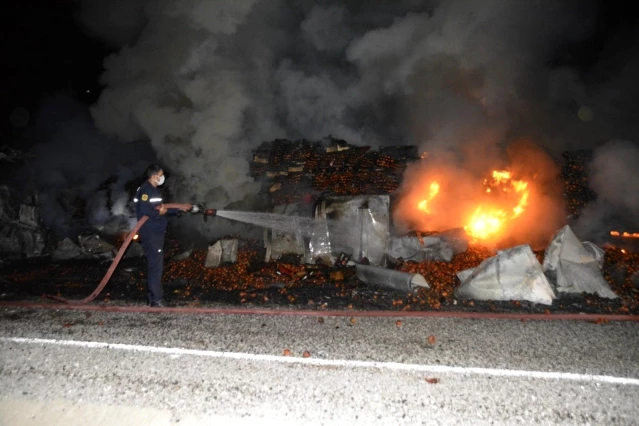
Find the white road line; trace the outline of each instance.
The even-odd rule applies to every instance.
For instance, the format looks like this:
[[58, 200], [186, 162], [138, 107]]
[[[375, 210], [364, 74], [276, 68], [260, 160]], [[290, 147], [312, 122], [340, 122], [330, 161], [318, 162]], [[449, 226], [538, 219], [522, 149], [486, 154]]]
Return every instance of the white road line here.
[[0, 337], [0, 341], [4, 342], [78, 347], [96, 349], [112, 349], [124, 351], [131, 351], [181, 356], [182, 355], [255, 361], [261, 361], [318, 366], [327, 366], [353, 368], [367, 368], [430, 373], [451, 373], [455, 374], [529, 378], [542, 379], [579, 381], [639, 386], [639, 379], [600, 375], [581, 374], [569, 373], [502, 369], [435, 365], [410, 364], [402, 363], [331, 359], [289, 357], [272, 355], [214, 351], [180, 348], [122, 344], [101, 342], [63, 340], [11, 337]]

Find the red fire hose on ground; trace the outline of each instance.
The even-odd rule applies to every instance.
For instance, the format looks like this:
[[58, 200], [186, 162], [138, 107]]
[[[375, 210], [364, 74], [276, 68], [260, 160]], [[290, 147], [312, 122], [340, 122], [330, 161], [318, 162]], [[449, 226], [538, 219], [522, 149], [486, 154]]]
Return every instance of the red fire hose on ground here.
[[[168, 307], [164, 308], [141, 306], [111, 306], [89, 305], [102, 291], [109, 281], [127, 249], [137, 233], [149, 217], [145, 216], [138, 221], [136, 225], [126, 238], [109, 268], [99, 284], [93, 292], [84, 299], [73, 300], [50, 295], [45, 296], [62, 303], [58, 304], [25, 302], [0, 302], [0, 307], [16, 307], [20, 308], [77, 310], [115, 312], [138, 312], [204, 314], [264, 315], [279, 316], [329, 316], [340, 317], [344, 316], [355, 317], [410, 317], [433, 318], [482, 319], [535, 320], [576, 320], [596, 322], [607, 321], [628, 321], [639, 322], [639, 315], [609, 314], [552, 313], [540, 314], [518, 313], [472, 312], [418, 311], [338, 311], [316, 310], [227, 308]], [[216, 210], [206, 208], [200, 205], [192, 211], [201, 213], [205, 216], [216, 215]], [[183, 204], [164, 204], [168, 208], [182, 208]]]
[[[92, 293], [84, 299], [78, 300], [72, 300], [50, 295], [45, 296], [49, 298], [63, 303], [80, 305], [92, 302], [102, 291], [109, 281], [118, 265], [135, 236], [144, 223], [148, 220], [148, 216], [143, 216], [137, 223], [135, 227], [130, 231], [109, 268], [100, 283]], [[214, 215], [216, 210], [210, 209], [205, 209], [201, 207], [196, 207], [196, 212], [201, 212], [205, 215]], [[173, 204], [163, 204], [168, 209], [174, 208], [179, 209], [185, 206], [182, 204]]]
[[76, 300], [67, 299], [51, 295], [45, 295], [49, 298], [63, 303], [74, 304], [85, 304], [93, 301], [102, 291], [111, 278], [114, 272], [131, 242], [144, 223], [148, 220], [148, 216], [143, 216], [137, 223], [136, 225], [127, 236], [125, 240], [100, 283], [92, 293], [84, 299]]

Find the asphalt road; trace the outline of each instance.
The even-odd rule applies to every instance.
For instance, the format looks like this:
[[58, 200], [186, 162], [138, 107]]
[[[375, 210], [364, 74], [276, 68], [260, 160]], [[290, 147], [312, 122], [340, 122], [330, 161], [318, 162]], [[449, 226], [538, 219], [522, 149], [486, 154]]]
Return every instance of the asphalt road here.
[[137, 425], [190, 424], [390, 425], [417, 424], [608, 424], [639, 425], [639, 323], [596, 324], [584, 322], [431, 319], [403, 319], [400, 326], [391, 318], [323, 318], [251, 316], [141, 314], [13, 309], [0, 309], [0, 425], [125, 424]]

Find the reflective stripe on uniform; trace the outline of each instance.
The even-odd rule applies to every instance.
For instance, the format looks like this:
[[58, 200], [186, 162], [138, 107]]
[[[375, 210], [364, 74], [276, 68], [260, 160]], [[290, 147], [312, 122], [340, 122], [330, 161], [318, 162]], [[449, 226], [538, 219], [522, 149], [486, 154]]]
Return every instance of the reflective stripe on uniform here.
[[149, 199], [149, 202], [160, 202], [164, 199], [160, 198], [153, 198]]

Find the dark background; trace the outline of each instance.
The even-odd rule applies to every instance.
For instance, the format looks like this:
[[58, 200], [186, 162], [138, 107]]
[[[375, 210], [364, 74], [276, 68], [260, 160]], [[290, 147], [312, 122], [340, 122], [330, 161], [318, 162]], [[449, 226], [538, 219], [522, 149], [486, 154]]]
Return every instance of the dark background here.
[[8, 144], [20, 148], [28, 148], [20, 145], [26, 141], [18, 137], [22, 132], [11, 124], [11, 113], [18, 107], [26, 108], [32, 117], [36, 112], [43, 97], [57, 92], [64, 91], [86, 104], [90, 104], [96, 101], [100, 90], [99, 82], [104, 57], [111, 51], [99, 41], [88, 37], [75, 20], [76, 6], [72, 0], [28, 0], [24, 2], [5, 2], [1, 8], [1, 23], [3, 35], [1, 43], [0, 70], [2, 89], [0, 112], [2, 144]]
[[[71, 0], [29, 0], [22, 2], [4, 2], [0, 16], [3, 35], [1, 43], [0, 72], [2, 88], [0, 99], [0, 136], [3, 144], [25, 149], [30, 142], [21, 137], [23, 128], [16, 128], [11, 122], [11, 113], [18, 107], [24, 107], [33, 117], [43, 96], [62, 91], [89, 105], [96, 101], [100, 92], [99, 77], [102, 71], [102, 60], [114, 50], [88, 35], [76, 20], [77, 4]], [[555, 66], [567, 65], [578, 69], [593, 81], [602, 75], [589, 75], [595, 65], [615, 68], [624, 66], [620, 59], [627, 55], [616, 55], [608, 49], [602, 54], [606, 46], [614, 44], [619, 52], [628, 53], [628, 49], [636, 49], [638, 17], [625, 6], [625, 2], [598, 1], [597, 28], [593, 35], [585, 41], [572, 45], [558, 46], [550, 65]]]

